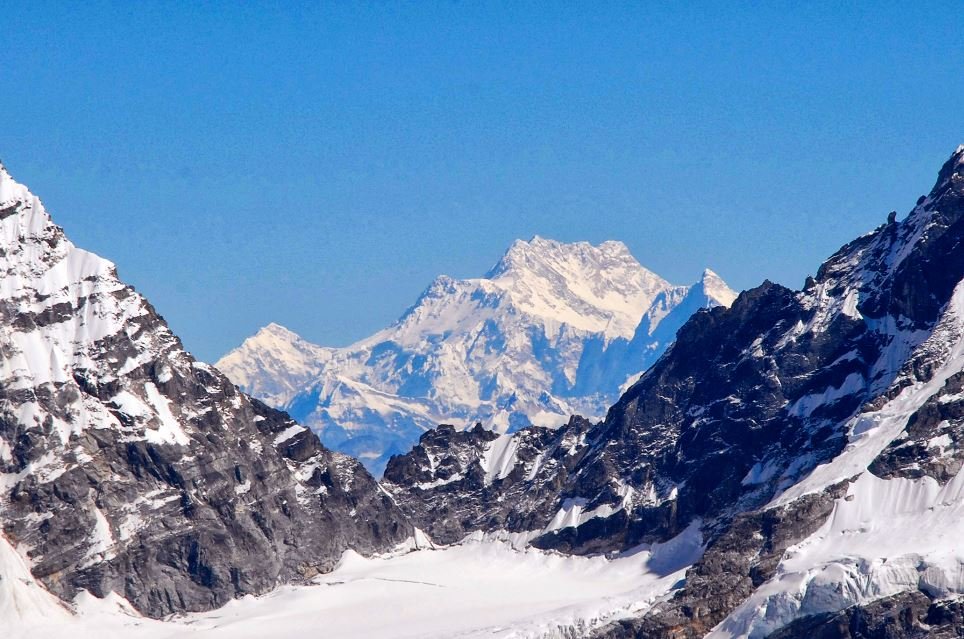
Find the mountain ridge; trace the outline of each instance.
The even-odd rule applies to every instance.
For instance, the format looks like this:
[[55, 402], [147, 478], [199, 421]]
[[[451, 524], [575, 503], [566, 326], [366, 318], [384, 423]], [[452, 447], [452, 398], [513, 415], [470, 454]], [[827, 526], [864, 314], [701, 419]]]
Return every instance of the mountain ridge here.
[[[940, 622], [940, 601], [964, 598], [959, 559], [952, 540], [964, 522], [961, 497], [964, 433], [964, 145], [943, 165], [933, 190], [901, 222], [893, 215], [875, 230], [841, 247], [798, 292], [768, 281], [739, 295], [732, 305], [696, 312], [681, 328], [673, 345], [613, 406], [600, 424], [574, 418], [557, 432], [533, 427], [500, 438], [479, 429], [459, 432], [444, 428], [424, 435], [415, 450], [390, 460], [383, 481], [404, 509], [439, 542], [454, 541], [473, 535], [570, 553], [616, 553], [670, 541], [697, 525], [704, 540], [702, 557], [690, 566], [682, 586], [644, 615], [595, 630], [592, 637], [725, 637], [808, 636], [805, 629], [823, 624], [831, 637], [837, 620], [857, 619], [891, 628], [897, 637], [925, 636], [924, 615], [937, 615], [933, 630], [952, 631], [953, 615]], [[888, 607], [876, 605], [884, 597], [909, 615], [907, 624], [885, 626]]]
[[[53, 222], [39, 199], [2, 169], [0, 173], [0, 410], [0, 560], [17, 576], [27, 567], [32, 579], [66, 602], [85, 592], [100, 598], [116, 592], [141, 613], [155, 617], [219, 607], [231, 599], [272, 590], [280, 583], [297, 582], [334, 566], [349, 547], [366, 554], [387, 550], [415, 534], [409, 522], [357, 461], [324, 448], [317, 437], [285, 415], [242, 393], [215, 369], [194, 359], [146, 299], [119, 280], [113, 263], [74, 246]], [[14, 588], [13, 598], [36, 591]], [[23, 565], [9, 555], [12, 547]]]
[[[248, 341], [216, 364], [244, 389], [259, 392], [317, 431], [329, 446], [362, 459], [377, 474], [392, 454], [406, 452], [422, 432], [444, 422], [466, 427], [477, 422], [502, 433], [529, 424], [560, 426], [573, 412], [599, 418], [618, 395], [620, 389], [658, 357], [688, 314], [704, 306], [731, 302], [735, 295], [716, 274], [707, 269], [694, 286], [674, 286], [640, 265], [623, 243], [611, 240], [595, 246], [587, 242], [565, 243], [536, 236], [528, 241], [516, 240], [484, 277], [459, 280], [444, 275], [437, 277], [391, 326], [340, 350], [304, 345], [300, 337], [292, 337], [292, 371], [314, 370], [316, 379], [281, 370], [274, 356], [277, 346]], [[292, 395], [268, 397], [268, 392], [296, 378], [305, 385]], [[307, 348], [319, 349], [325, 360], [306, 363], [302, 355]], [[265, 380], [250, 375], [257, 370], [270, 372]]]
[[[798, 291], [765, 280], [727, 305], [696, 309], [681, 326], [674, 341], [597, 423], [575, 416], [558, 429], [530, 426], [513, 433], [442, 425], [423, 434], [415, 448], [390, 460], [380, 485], [354, 460], [326, 450], [307, 429], [239, 391], [212, 368], [193, 360], [146, 301], [116, 279], [112, 264], [71, 246], [34, 198], [4, 199], [18, 189], [0, 179], [0, 521], [0, 611], [25, 618], [70, 618], [39, 584], [67, 602], [99, 597], [129, 615], [124, 599], [151, 616], [218, 607], [233, 597], [261, 592], [332, 569], [346, 549], [418, 548], [427, 529], [436, 543], [498, 550], [546, 562], [577, 554], [601, 568], [631, 556], [636, 579], [603, 606], [580, 604], [498, 630], [600, 639], [799, 638], [817, 636], [895, 639], [959, 635], [964, 591], [958, 538], [964, 523], [964, 150], [962, 145], [942, 167], [935, 186], [902, 221], [892, 214], [877, 229], [840, 247]], [[641, 321], [625, 345], [658, 333], [666, 317], [651, 330]], [[665, 290], [681, 314], [690, 292]], [[292, 336], [273, 325], [264, 335]], [[711, 272], [700, 286], [715, 287]]]

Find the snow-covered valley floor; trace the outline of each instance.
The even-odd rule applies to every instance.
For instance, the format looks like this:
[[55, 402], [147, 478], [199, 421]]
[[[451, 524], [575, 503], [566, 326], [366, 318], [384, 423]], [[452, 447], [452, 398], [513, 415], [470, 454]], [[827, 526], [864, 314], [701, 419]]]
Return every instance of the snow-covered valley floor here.
[[367, 559], [348, 551], [335, 571], [317, 578], [313, 586], [283, 587], [265, 596], [235, 601], [216, 611], [190, 615], [162, 622], [125, 614], [124, 601], [83, 596], [77, 600], [77, 615], [47, 614], [41, 610], [20, 610], [21, 621], [4, 639], [60, 637], [108, 639], [154, 639], [203, 638], [260, 639], [320, 633], [328, 639], [356, 637], [376, 638], [523, 637], [551, 637], [580, 631], [645, 608], [673, 589], [686, 572], [675, 564], [699, 554], [699, 540], [685, 534], [676, 543], [651, 553], [646, 550], [613, 559], [563, 556], [531, 550], [519, 551], [502, 542], [470, 542], [459, 546]]

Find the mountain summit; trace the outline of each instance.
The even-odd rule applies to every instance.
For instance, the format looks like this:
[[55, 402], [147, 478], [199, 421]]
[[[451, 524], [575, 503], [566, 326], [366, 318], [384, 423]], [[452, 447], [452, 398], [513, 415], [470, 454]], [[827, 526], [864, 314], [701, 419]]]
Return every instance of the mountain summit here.
[[270, 323], [245, 340], [242, 345], [218, 361], [218, 368], [229, 373], [232, 380], [247, 392], [271, 405], [282, 406], [295, 394], [320, 374], [325, 363], [330, 360], [335, 349], [320, 347], [305, 340], [292, 331], [275, 323]]
[[407, 452], [423, 432], [443, 422], [465, 427], [477, 422], [500, 433], [532, 424], [553, 427], [562, 425], [574, 413], [600, 418], [621, 390], [659, 357], [688, 316], [699, 309], [732, 302], [736, 295], [709, 269], [694, 286], [675, 286], [643, 267], [622, 242], [610, 241], [595, 246], [586, 242], [564, 243], [536, 236], [528, 241], [516, 240], [485, 277], [461, 280], [440, 275], [392, 326], [347, 348], [329, 349], [313, 345], [277, 325], [266, 327], [218, 362], [217, 366], [242, 388], [285, 410], [320, 434], [325, 444], [358, 457], [378, 473], [391, 455]]
[[622, 242], [610, 241], [594, 246], [587, 242], [565, 243], [535, 236], [529, 242], [517, 240], [484, 278], [506, 292], [517, 308], [533, 317], [543, 318], [550, 323], [563, 323], [574, 328], [604, 335], [610, 339], [631, 337], [643, 312], [648, 309], [657, 295], [672, 287], [665, 280], [643, 267]]
[[[531, 425], [510, 433], [442, 425], [426, 431], [408, 453], [390, 458], [380, 485], [354, 460], [324, 448], [310, 430], [238, 391], [219, 372], [192, 359], [144, 299], [118, 280], [112, 264], [72, 246], [30, 193], [0, 173], [0, 601], [3, 620], [54, 619], [61, 635], [69, 613], [52, 595], [74, 602], [96, 635], [112, 627], [135, 628], [127, 603], [152, 616], [217, 607], [234, 597], [265, 592], [284, 582], [310, 579], [322, 588], [289, 589], [214, 615], [190, 616], [178, 628], [191, 635], [217, 624], [227, 635], [280, 633], [341, 609], [343, 633], [353, 635], [372, 609], [432, 609], [414, 626], [409, 615], [371, 615], [379, 634], [577, 636], [593, 639], [698, 639], [850, 637], [885, 639], [959, 636], [964, 623], [964, 576], [959, 540], [964, 524], [964, 150], [963, 146], [943, 165], [934, 188], [902, 221], [892, 212], [879, 227], [838, 249], [798, 291], [766, 281], [734, 298], [710, 271], [691, 287], [665, 286], [653, 294], [634, 330], [617, 335], [553, 320], [536, 311], [594, 305], [598, 319], [619, 309], [574, 274], [597, 273], [579, 257], [567, 268], [547, 269], [546, 254], [561, 262], [586, 251], [527, 241], [494, 276], [465, 281], [439, 277], [395, 325], [349, 349], [324, 350], [319, 375], [366, 396], [356, 405], [383, 414], [417, 403], [429, 410], [466, 405], [526, 413], [532, 402], [569, 401], [619, 379], [620, 365], [663, 352], [597, 422], [575, 416], [554, 429]], [[282, 363], [297, 355], [297, 335], [273, 324], [249, 342]], [[436, 625], [439, 609], [470, 618], [465, 633]], [[431, 542], [432, 551], [364, 560], [351, 551], [415, 550]], [[490, 613], [510, 608], [524, 616], [493, 619]], [[170, 636], [160, 621], [146, 636]], [[542, 396], [526, 381], [541, 376]], [[557, 566], [532, 580], [530, 570]], [[320, 392], [305, 405], [318, 409]]]

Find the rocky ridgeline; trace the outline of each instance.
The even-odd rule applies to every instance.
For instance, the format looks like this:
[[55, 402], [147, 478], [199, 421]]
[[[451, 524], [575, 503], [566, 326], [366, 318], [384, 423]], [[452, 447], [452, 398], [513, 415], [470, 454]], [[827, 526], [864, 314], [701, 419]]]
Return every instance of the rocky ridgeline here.
[[194, 360], [147, 301], [118, 279], [112, 263], [73, 246], [45, 212], [41, 202], [0, 167], [0, 522], [3, 534], [26, 558], [32, 574], [63, 599], [70, 600], [83, 588], [100, 597], [114, 590], [150, 617], [217, 607], [235, 597], [266, 592], [282, 582], [298, 581], [331, 568], [348, 547], [367, 554], [388, 549], [412, 535], [412, 526], [357, 461], [323, 448], [316, 436], [281, 413], [239, 392], [218, 370]]
[[83, 588], [101, 596], [115, 590], [148, 615], [204, 609], [329, 569], [347, 547], [366, 553], [391, 548], [421, 528], [442, 544], [485, 536], [567, 553], [616, 554], [648, 544], [665, 544], [648, 569], [665, 576], [683, 567], [673, 560], [674, 539], [691, 548], [697, 534], [703, 549], [681, 583], [641, 614], [593, 629], [593, 637], [888, 637], [959, 636], [963, 586], [953, 541], [964, 522], [964, 448], [964, 223], [964, 150], [962, 146], [943, 167], [933, 190], [900, 222], [893, 214], [884, 225], [838, 250], [798, 292], [769, 282], [741, 294], [730, 306], [698, 310], [679, 330], [671, 347], [597, 422], [573, 416], [562, 428], [528, 427], [514, 434], [442, 426], [423, 434], [414, 450], [389, 460], [382, 487], [353, 459], [328, 451], [304, 426], [240, 392], [215, 370], [190, 358], [147, 302], [118, 280], [111, 264], [71, 246], [34, 197], [0, 170], [0, 489], [0, 520], [6, 540], [25, 557], [33, 575], [66, 600]]
[[[700, 526], [706, 547], [703, 558], [688, 571], [686, 585], [644, 617], [605, 627], [598, 637], [700, 637], [725, 620], [725, 631], [737, 635], [778, 622], [759, 619], [769, 600], [757, 589], [775, 577], [789, 547], [817, 532], [847, 493], [852, 479], [869, 469], [883, 479], [931, 477], [946, 484], [962, 466], [964, 350], [964, 291], [956, 291], [964, 273], [964, 150], [962, 146], [942, 168], [935, 187], [902, 222], [892, 215], [884, 225], [838, 250], [798, 292], [769, 282], [741, 294], [731, 306], [700, 310], [682, 327], [669, 351], [595, 424], [576, 418], [561, 430], [527, 429], [511, 437], [497, 437], [479, 428], [460, 433], [445, 428], [426, 434], [412, 452], [391, 459], [385, 473], [386, 486], [417, 525], [444, 542], [475, 532], [572, 553], [618, 553], [643, 543], [667, 542], [693, 524]], [[809, 628], [835, 628], [869, 616], [874, 625], [894, 607], [874, 604], [793, 623], [782, 636], [808, 636]], [[807, 603], [793, 613], [793, 596], [776, 593], [771, 613], [782, 605], [791, 619], [807, 618]], [[879, 450], [863, 434], [875, 428], [893, 435]], [[820, 605], [847, 608], [844, 585]], [[912, 596], [913, 619], [922, 620], [934, 611]], [[931, 590], [920, 595], [929, 601], [937, 595]]]

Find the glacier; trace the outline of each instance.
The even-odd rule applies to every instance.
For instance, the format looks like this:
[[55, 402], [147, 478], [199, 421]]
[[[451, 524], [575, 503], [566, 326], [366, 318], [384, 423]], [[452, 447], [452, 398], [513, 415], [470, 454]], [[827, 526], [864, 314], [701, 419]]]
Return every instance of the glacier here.
[[[182, 615], [162, 621], [143, 618], [116, 594], [99, 600], [82, 591], [71, 604], [62, 604], [32, 582], [24, 569], [9, 575], [25, 577], [14, 585], [16, 599], [6, 601], [0, 589], [0, 613], [18, 605], [20, 613], [2, 618], [16, 620], [6, 639], [51, 639], [62, 636], [66, 627], [75, 639], [219, 639], [255, 639], [316, 633], [321, 627], [330, 639], [428, 639], [500, 637], [546, 639], [582, 636], [612, 620], [641, 613], [679, 588], [688, 565], [698, 557], [702, 545], [695, 526], [673, 544], [641, 548], [618, 557], [569, 557], [532, 549], [518, 550], [503, 542], [467, 540], [459, 545], [437, 548], [413, 539], [392, 553], [366, 558], [348, 550], [332, 572], [314, 578], [310, 585], [281, 587], [264, 596], [239, 599], [213, 612]], [[4, 568], [5, 557], [11, 554], [16, 568], [17, 553], [0, 545], [0, 569]]]

